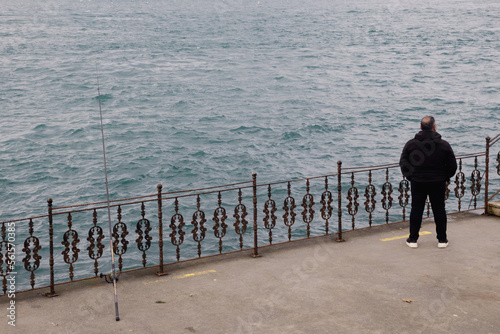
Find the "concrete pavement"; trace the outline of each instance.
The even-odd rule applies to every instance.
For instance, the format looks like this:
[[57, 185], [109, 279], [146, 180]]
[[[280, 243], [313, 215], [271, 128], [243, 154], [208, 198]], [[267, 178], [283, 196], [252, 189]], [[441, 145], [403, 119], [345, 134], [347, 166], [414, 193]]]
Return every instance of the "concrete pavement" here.
[[344, 233], [345, 242], [336, 243], [333, 236], [317, 238], [260, 249], [261, 258], [251, 258], [248, 251], [165, 266], [168, 276], [156, 277], [154, 268], [121, 274], [118, 285], [118, 297], [120, 321], [116, 322], [112, 286], [99, 278], [57, 286], [58, 297], [50, 298], [42, 296], [48, 288], [16, 294], [16, 327], [8, 325], [8, 309], [10, 298], [0, 296], [0, 333], [7, 333], [294, 333], [500, 333], [500, 217], [484, 216], [474, 213], [449, 215], [449, 247], [438, 250], [432, 219], [424, 222], [418, 249], [410, 249], [405, 244], [408, 222], [370, 228]]

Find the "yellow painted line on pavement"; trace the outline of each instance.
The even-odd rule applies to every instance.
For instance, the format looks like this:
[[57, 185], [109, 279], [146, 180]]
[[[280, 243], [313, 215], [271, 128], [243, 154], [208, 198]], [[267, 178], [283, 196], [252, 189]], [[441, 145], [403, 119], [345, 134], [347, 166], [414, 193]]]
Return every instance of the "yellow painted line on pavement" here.
[[210, 273], [214, 273], [217, 271], [215, 270], [205, 270], [207, 271], [202, 271], [200, 272], [187, 274], [183, 275], [176, 276], [173, 278], [177, 279], [181, 279], [189, 277], [197, 276], [201, 275], [205, 275]]
[[[408, 238], [409, 236], [409, 234], [405, 234], [407, 235], [393, 237], [381, 239], [379, 240], [383, 241], [389, 241], [401, 239]], [[422, 231], [418, 233], [420, 234], [418, 235], [427, 235], [432, 234], [431, 232], [427, 231]]]
[[169, 278], [165, 278], [157, 279], [153, 281], [145, 282], [142, 284], [147, 285], [155, 283], [165, 282], [169, 280], [170, 279], [182, 279], [190, 277], [204, 275], [217, 272], [215, 271], [217, 270], [205, 270], [207, 271], [202, 271], [194, 273], [187, 274], [175, 276]]

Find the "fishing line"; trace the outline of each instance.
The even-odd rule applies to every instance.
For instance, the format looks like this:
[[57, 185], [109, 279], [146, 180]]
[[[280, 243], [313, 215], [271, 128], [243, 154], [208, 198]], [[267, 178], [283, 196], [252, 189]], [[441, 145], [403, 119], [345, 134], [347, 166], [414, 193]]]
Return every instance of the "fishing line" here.
[[107, 200], [108, 221], [109, 225], [109, 231], [111, 251], [112, 273], [112, 278], [114, 294], [115, 309], [116, 315], [116, 321], [120, 321], [118, 309], [117, 286], [117, 281], [115, 265], [114, 254], [114, 248], [112, 235], [110, 203], [107, 171], [106, 156], [104, 135], [103, 124], [102, 110], [101, 105], [101, 100], [98, 74], [97, 63], [96, 64], [96, 74], [98, 95], [100, 118], [102, 145], [104, 165], [105, 180]]

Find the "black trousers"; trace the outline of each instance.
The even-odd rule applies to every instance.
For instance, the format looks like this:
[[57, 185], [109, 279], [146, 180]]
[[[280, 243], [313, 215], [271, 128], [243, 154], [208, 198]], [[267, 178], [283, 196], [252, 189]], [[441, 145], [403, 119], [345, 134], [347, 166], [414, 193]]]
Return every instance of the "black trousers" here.
[[445, 208], [445, 202], [446, 182], [419, 182], [411, 181], [411, 194], [412, 198], [411, 202], [410, 225], [410, 235], [409, 237], [412, 242], [416, 242], [419, 236], [423, 213], [425, 208], [425, 204], [427, 197], [429, 197], [436, 227], [437, 240], [442, 241], [447, 241], [447, 237], [446, 233], [447, 227], [447, 218]]

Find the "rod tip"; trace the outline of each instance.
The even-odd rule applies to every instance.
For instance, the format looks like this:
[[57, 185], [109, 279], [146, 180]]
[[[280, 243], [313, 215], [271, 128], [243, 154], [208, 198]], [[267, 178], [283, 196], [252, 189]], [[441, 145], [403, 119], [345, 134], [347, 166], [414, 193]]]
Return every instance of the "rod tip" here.
[[120, 320], [119, 316], [116, 316], [116, 321], [119, 321]]

